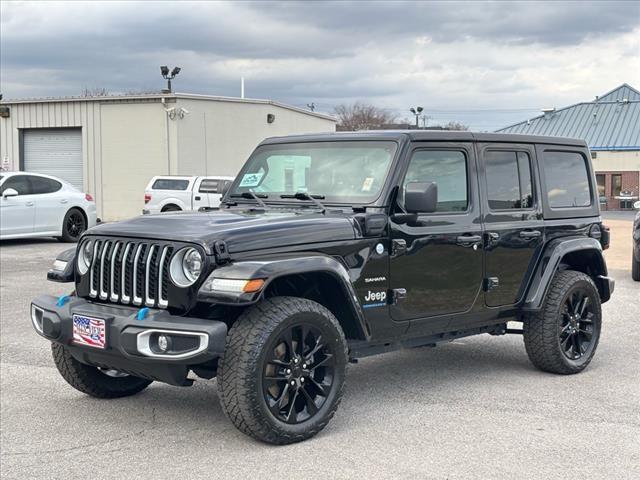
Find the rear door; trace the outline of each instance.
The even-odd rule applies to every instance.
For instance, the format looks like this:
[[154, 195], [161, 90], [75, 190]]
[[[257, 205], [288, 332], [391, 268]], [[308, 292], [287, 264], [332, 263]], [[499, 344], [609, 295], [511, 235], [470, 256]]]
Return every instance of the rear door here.
[[[5, 180], [0, 189], [0, 230], [1, 236], [32, 233], [34, 231], [35, 211], [35, 200], [30, 180], [28, 175], [12, 175]], [[4, 191], [10, 188], [16, 190], [19, 195], [10, 197], [4, 197]]]
[[430, 332], [443, 329], [449, 323], [450, 315], [466, 312], [472, 308], [481, 290], [483, 276], [482, 231], [476, 174], [475, 154], [472, 142], [440, 143], [430, 142], [425, 144], [416, 143], [409, 154], [404, 176], [400, 184], [399, 209], [402, 210], [404, 188], [408, 182], [436, 182], [438, 189], [438, 203], [436, 212], [419, 214], [407, 221], [400, 221], [401, 217], [391, 215], [390, 226], [392, 245], [390, 265], [390, 283], [395, 295], [404, 293], [404, 298], [400, 298], [391, 307], [391, 315], [394, 321], [416, 320], [411, 327], [412, 331]]
[[31, 175], [30, 179], [33, 189], [36, 213], [35, 214], [34, 232], [48, 232], [58, 230], [62, 231], [62, 224], [64, 216], [69, 208], [72, 191], [63, 189], [62, 185], [59, 181], [52, 179], [35, 175]]
[[197, 210], [202, 207], [211, 207], [211, 201], [210, 196], [211, 190], [217, 188], [217, 180], [204, 177], [199, 177], [195, 182], [193, 190], [193, 210]]
[[485, 235], [485, 302], [487, 306], [494, 307], [512, 305], [518, 302], [523, 296], [529, 274], [541, 252], [544, 241], [544, 231], [536, 162], [535, 147], [527, 144], [484, 143], [478, 144], [481, 172], [481, 186], [483, 202]]

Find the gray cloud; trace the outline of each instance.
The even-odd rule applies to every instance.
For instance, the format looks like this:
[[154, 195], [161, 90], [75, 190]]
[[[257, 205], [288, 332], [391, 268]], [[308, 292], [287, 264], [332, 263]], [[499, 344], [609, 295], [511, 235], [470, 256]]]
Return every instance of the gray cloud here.
[[114, 92], [162, 87], [158, 69], [159, 64], [179, 65], [184, 69], [175, 82], [176, 90], [221, 95], [238, 95], [240, 76], [246, 76], [248, 95], [301, 105], [313, 101], [327, 111], [338, 103], [365, 99], [404, 115], [408, 106], [417, 103], [433, 108], [433, 121], [463, 120], [479, 129], [491, 129], [535, 114], [534, 108], [554, 104], [560, 105], [588, 99], [623, 82], [640, 83], [640, 2], [471, 2], [467, 3], [449, 2], [250, 2], [246, 3], [168, 2], [15, 3], [1, 2], [0, 82], [5, 98], [79, 94], [84, 87], [103, 86]]

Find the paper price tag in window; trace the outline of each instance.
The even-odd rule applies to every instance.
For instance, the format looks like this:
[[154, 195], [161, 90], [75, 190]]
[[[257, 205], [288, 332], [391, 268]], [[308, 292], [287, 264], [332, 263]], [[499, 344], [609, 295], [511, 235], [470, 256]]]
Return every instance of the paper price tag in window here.
[[264, 173], [260, 172], [258, 173], [248, 173], [244, 175], [239, 186], [240, 187], [253, 187], [257, 186], [260, 182], [261, 178], [263, 177]]
[[361, 191], [366, 192], [372, 191], [371, 190], [373, 185], [374, 179], [373, 177], [368, 177], [364, 180]]

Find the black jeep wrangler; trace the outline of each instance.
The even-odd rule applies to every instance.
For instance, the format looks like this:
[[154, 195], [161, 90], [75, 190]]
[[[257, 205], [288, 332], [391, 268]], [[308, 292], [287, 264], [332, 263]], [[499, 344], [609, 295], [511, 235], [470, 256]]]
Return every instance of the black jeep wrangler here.
[[[48, 276], [50, 280], [76, 283], [70, 296], [41, 296], [32, 301], [31, 316], [35, 331], [52, 342], [53, 358], [63, 378], [79, 391], [103, 399], [137, 394], [153, 381], [188, 387], [194, 378], [217, 379], [222, 408], [239, 430], [260, 440], [278, 445], [304, 440], [318, 433], [334, 415], [343, 393], [347, 362], [397, 349], [424, 346], [476, 334], [522, 334], [529, 358], [541, 370], [561, 374], [579, 373], [591, 362], [601, 332], [601, 303], [608, 301], [613, 290], [602, 253], [609, 243], [608, 230], [602, 225], [590, 155], [584, 141], [517, 135], [408, 131], [312, 135], [268, 139], [257, 147], [224, 197], [222, 207], [194, 213], [167, 213], [101, 225], [86, 232], [76, 248], [59, 256]], [[522, 329], [508, 327], [508, 322], [521, 322]]]

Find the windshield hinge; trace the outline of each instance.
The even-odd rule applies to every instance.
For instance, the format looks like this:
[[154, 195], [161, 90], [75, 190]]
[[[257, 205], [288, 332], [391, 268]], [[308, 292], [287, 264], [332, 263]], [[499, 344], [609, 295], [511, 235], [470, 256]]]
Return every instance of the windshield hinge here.
[[219, 240], [214, 243], [214, 251], [216, 259], [216, 263], [221, 265], [227, 263], [230, 259], [229, 253], [226, 244], [226, 242], [222, 240]]

